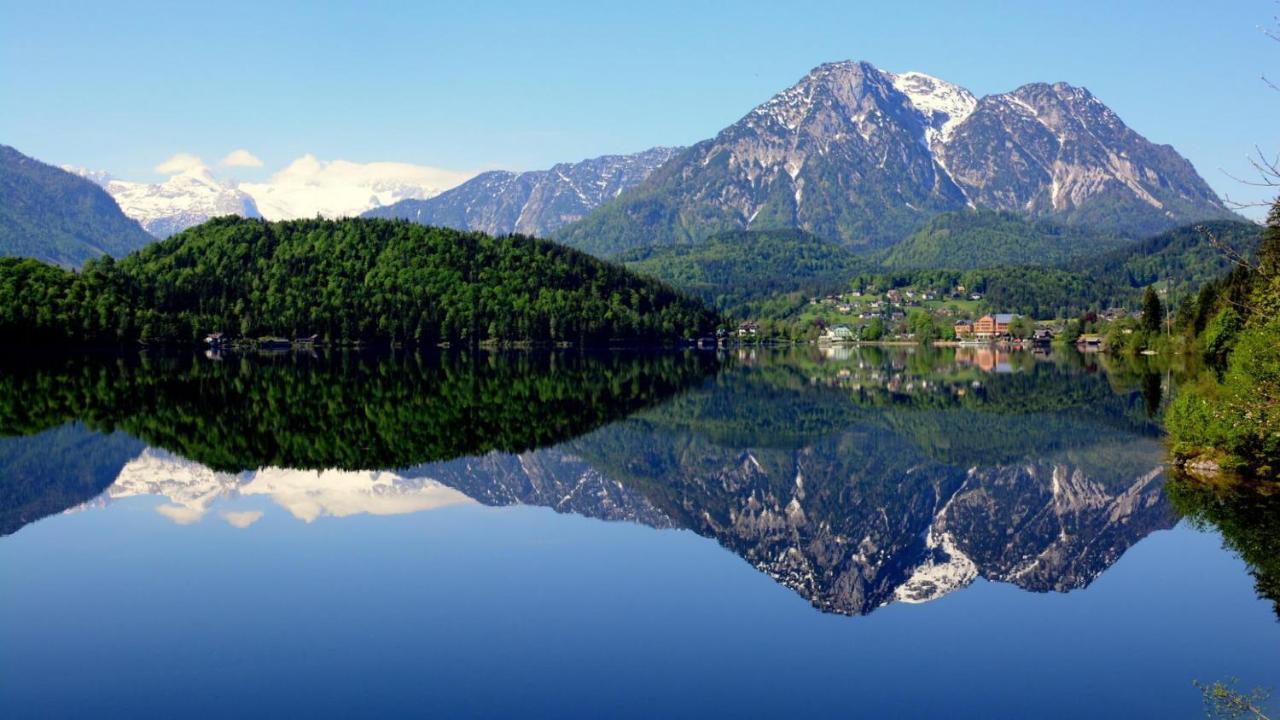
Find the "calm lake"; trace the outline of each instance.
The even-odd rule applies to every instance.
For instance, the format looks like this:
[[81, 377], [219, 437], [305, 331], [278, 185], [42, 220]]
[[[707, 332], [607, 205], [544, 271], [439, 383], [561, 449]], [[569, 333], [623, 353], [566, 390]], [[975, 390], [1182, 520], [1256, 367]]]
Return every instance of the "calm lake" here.
[[1248, 548], [1280, 531], [1277, 508], [1223, 504], [1184, 479], [1167, 478], [1158, 416], [1172, 382], [1159, 372], [1109, 366], [1100, 358], [956, 349], [817, 348], [786, 351], [478, 354], [434, 356], [335, 353], [211, 357], [180, 354], [5, 357], [0, 362], [0, 710], [4, 718], [246, 716], [710, 717], [1203, 717], [1197, 681], [1239, 679], [1241, 689], [1280, 685], [1280, 582]]

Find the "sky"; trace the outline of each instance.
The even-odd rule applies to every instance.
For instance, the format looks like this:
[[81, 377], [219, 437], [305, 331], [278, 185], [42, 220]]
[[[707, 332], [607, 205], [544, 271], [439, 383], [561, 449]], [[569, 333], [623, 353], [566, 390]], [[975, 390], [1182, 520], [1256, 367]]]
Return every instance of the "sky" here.
[[1186, 155], [1218, 193], [1241, 200], [1268, 196], [1231, 178], [1250, 174], [1246, 158], [1256, 146], [1280, 154], [1280, 135], [1274, 122], [1280, 99], [1260, 78], [1280, 78], [1280, 44], [1265, 36], [1280, 8], [1273, 0], [1144, 0], [1001, 2], [665, 2], [328, 2], [108, 3], [0, 0], [0, 142], [47, 162], [99, 169], [130, 180], [162, 180], [170, 158], [184, 152], [212, 164], [240, 149], [251, 155], [221, 166], [223, 172], [245, 181], [261, 180], [306, 153], [325, 160], [406, 162], [466, 172], [495, 168], [522, 170], [659, 145], [686, 145], [711, 136], [823, 62], [857, 58], [894, 72], [918, 70], [964, 86], [981, 96], [1037, 81], [1065, 81], [1087, 87], [1137, 131]]

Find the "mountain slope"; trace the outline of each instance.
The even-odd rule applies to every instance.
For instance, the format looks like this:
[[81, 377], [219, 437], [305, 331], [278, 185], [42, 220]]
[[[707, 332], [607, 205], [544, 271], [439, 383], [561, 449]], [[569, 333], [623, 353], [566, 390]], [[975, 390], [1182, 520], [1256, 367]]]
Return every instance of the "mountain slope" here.
[[0, 145], [0, 255], [29, 257], [69, 267], [76, 267], [88, 259], [105, 255], [121, 256], [154, 240], [138, 224], [126, 216], [107, 192], [93, 182], [26, 156], [11, 147]]
[[634, 271], [654, 276], [698, 297], [724, 311], [744, 311], [751, 303], [774, 295], [798, 292], [814, 294], [845, 286], [853, 275], [869, 269], [868, 262], [844, 248], [800, 230], [769, 230], [765, 231], [732, 231], [712, 236], [703, 243], [636, 249], [617, 258]]
[[433, 198], [405, 200], [366, 212], [365, 217], [400, 218], [423, 224], [479, 231], [494, 235], [514, 233], [543, 236], [585, 216], [601, 204], [639, 183], [678, 152], [678, 148], [657, 147], [636, 154], [603, 156], [575, 163], [561, 163], [548, 170], [517, 173], [502, 171], [487, 172]]
[[254, 200], [246, 193], [229, 184], [221, 182], [214, 178], [205, 167], [201, 166], [173, 176], [162, 183], [152, 184], [118, 180], [101, 173], [95, 173], [79, 168], [64, 168], [82, 176], [99, 182], [116, 201], [127, 216], [136, 220], [153, 236], [162, 239], [215, 217], [230, 215], [253, 218], [260, 216]]
[[1122, 250], [1131, 245], [1133, 241], [1045, 220], [1033, 221], [1015, 213], [984, 210], [944, 213], [925, 222], [924, 226], [887, 250], [882, 259], [883, 264], [890, 269], [966, 269], [1013, 265], [1057, 265], [1106, 252], [1109, 248]]
[[1070, 268], [1083, 275], [1107, 279], [1121, 286], [1143, 288], [1155, 284], [1170, 284], [1175, 299], [1188, 297], [1206, 283], [1226, 275], [1236, 265], [1231, 256], [1252, 257], [1257, 253], [1263, 228], [1251, 222], [1217, 221], [1178, 228], [1097, 256], [1081, 259], [1071, 264]]
[[1009, 93], [978, 99], [962, 88], [918, 73], [891, 74], [860, 61], [823, 65], [719, 134], [688, 149], [636, 187], [557, 235], [567, 243], [604, 256], [642, 245], [696, 242], [724, 230], [796, 227], [859, 249], [891, 245], [937, 214], [971, 207], [1009, 211], [1137, 237], [1187, 222], [1231, 216], [1193, 168], [1171, 148], [1152, 144], [1126, 126], [1086, 90], [1063, 84], [1025, 86]]

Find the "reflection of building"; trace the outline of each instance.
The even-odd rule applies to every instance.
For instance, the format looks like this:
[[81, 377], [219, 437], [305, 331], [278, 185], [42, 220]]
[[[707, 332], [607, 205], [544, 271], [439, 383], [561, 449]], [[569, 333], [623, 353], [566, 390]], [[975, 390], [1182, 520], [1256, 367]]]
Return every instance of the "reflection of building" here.
[[821, 356], [826, 359], [838, 361], [847, 361], [853, 356], [854, 348], [850, 347], [825, 347], [820, 349]]
[[1013, 371], [1009, 353], [990, 347], [985, 347], [967, 348], [963, 347], [957, 349], [955, 359], [957, 364], [976, 367], [986, 373], [996, 372], [1001, 373], [1008, 373]]
[[973, 331], [976, 336], [989, 338], [1003, 336], [1009, 333], [1010, 326], [1017, 316], [1013, 314], [1001, 313], [993, 315], [985, 315], [974, 323]]

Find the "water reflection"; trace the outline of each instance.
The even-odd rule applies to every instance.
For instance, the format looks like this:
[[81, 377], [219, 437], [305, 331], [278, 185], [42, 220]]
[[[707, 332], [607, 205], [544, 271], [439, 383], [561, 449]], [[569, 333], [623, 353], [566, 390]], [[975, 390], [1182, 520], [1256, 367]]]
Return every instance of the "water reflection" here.
[[1259, 597], [1271, 600], [1278, 619], [1280, 616], [1280, 491], [1273, 485], [1255, 483], [1228, 477], [1205, 479], [1176, 473], [1167, 486], [1168, 494], [1175, 509], [1200, 528], [1216, 530], [1221, 536], [1224, 546], [1238, 554], [1246, 563]]
[[[156, 510], [180, 525], [199, 522], [218, 504], [226, 505], [242, 498], [266, 497], [299, 520], [312, 522], [321, 517], [344, 517], [357, 514], [398, 515], [475, 502], [449, 486], [423, 478], [411, 479], [391, 471], [306, 470], [267, 468], [235, 474], [218, 472], [166, 452], [148, 449], [126, 464], [103, 498], [105, 502], [143, 495], [164, 496], [168, 501]], [[244, 528], [261, 518], [261, 511], [222, 510], [219, 514], [233, 526]]]
[[811, 353], [744, 350], [718, 360], [706, 353], [582, 356], [393, 357], [115, 358], [20, 365], [0, 379], [5, 433], [35, 433], [1, 440], [6, 531], [102, 493], [97, 504], [139, 495], [164, 496], [158, 511], [179, 524], [215, 517], [247, 529], [261, 518], [260, 497], [300, 519], [418, 512], [457, 503], [538, 505], [600, 519], [691, 530], [719, 543], [825, 611], [861, 615], [891, 602], [924, 603], [983, 578], [1042, 593], [1086, 587], [1138, 540], [1177, 521], [1165, 495], [1159, 429], [1150, 416], [1150, 384], [1121, 382], [1078, 358], [964, 348], [944, 351], [826, 348]]

